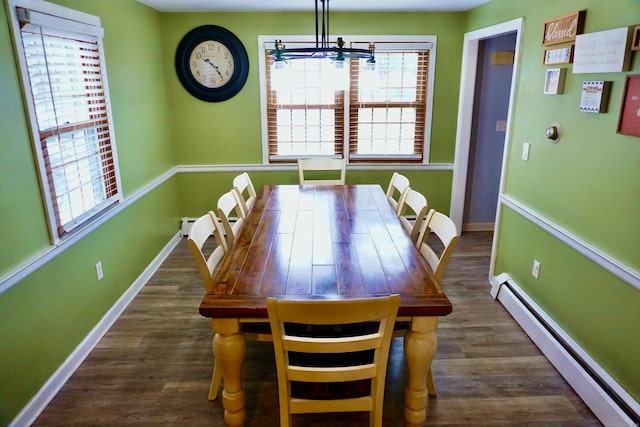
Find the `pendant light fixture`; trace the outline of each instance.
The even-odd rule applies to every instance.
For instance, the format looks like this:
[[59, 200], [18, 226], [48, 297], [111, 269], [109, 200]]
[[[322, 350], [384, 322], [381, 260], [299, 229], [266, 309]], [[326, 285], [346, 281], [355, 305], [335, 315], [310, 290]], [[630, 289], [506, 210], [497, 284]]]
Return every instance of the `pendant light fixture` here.
[[[374, 43], [369, 43], [369, 49], [346, 48], [342, 37], [338, 37], [336, 42], [331, 46], [328, 40], [329, 36], [329, 0], [315, 0], [315, 47], [289, 48], [288, 50], [281, 40], [275, 40], [275, 48], [268, 53], [275, 59], [272, 68], [272, 75], [275, 79], [284, 80], [275, 75], [285, 73], [288, 61], [298, 59], [329, 59], [337, 71], [344, 69], [345, 59], [350, 58], [362, 58], [367, 60], [366, 64], [368, 68], [373, 69], [375, 66]], [[322, 5], [319, 9], [319, 1]]]

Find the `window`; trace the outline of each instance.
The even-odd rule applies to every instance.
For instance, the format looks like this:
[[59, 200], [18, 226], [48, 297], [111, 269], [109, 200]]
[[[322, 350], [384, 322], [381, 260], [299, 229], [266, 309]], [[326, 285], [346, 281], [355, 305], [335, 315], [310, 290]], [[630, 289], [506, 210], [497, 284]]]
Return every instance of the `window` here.
[[291, 73], [295, 78], [296, 84], [287, 84], [285, 88], [276, 90], [272, 88], [271, 75], [271, 65], [274, 59], [270, 57], [266, 59], [267, 87], [267, 117], [269, 137], [268, 150], [272, 162], [282, 161], [287, 162], [298, 158], [302, 155], [342, 156], [344, 136], [344, 91], [336, 91], [321, 84], [330, 77], [331, 65], [317, 59], [299, 59], [291, 62]]
[[41, 183], [47, 206], [52, 238], [55, 242], [121, 200], [119, 178], [107, 87], [102, 40], [103, 32], [98, 18], [44, 2], [24, 2], [30, 8], [22, 7], [22, 0], [14, 0], [12, 4], [14, 31], [30, 117], [35, 152], [38, 159]]
[[[298, 59], [289, 61], [291, 69], [289, 80], [283, 86], [271, 80], [271, 66], [273, 60], [268, 53], [273, 47], [275, 37], [260, 37], [260, 42], [264, 49], [262, 72], [264, 134], [263, 141], [266, 163], [293, 162], [298, 158], [318, 155], [342, 157], [347, 156], [350, 163], [363, 162], [427, 163], [429, 142], [435, 42], [435, 37], [426, 36], [409, 38], [388, 36], [383, 39], [358, 35], [358, 39], [367, 39], [366, 43], [352, 42], [349, 47], [368, 48], [369, 41], [375, 41], [376, 71], [367, 71], [364, 59], [351, 59], [348, 72], [343, 75], [347, 81], [343, 90], [337, 90], [330, 85], [340, 80], [331, 64], [319, 59]], [[294, 40], [283, 40], [287, 47], [310, 46], [304, 36], [292, 36]]]

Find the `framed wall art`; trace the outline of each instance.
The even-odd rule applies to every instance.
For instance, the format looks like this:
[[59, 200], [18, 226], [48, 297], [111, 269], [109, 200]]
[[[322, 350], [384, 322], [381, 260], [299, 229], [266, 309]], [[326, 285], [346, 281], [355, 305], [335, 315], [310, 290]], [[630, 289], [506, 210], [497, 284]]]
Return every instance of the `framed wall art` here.
[[624, 94], [622, 103], [617, 133], [636, 136], [640, 136], [640, 75], [629, 75], [626, 79]]
[[573, 62], [574, 46], [573, 46], [545, 50], [543, 60], [543, 65], [569, 64]]
[[582, 10], [545, 21], [542, 45], [546, 46], [570, 42], [575, 40], [577, 35], [583, 33], [586, 10]]
[[631, 50], [634, 51], [640, 51], [640, 25], [634, 27], [634, 33], [633, 31]]
[[551, 68], [546, 70], [544, 89], [544, 94], [553, 94], [551, 95], [562, 94], [564, 91], [564, 86], [566, 75], [566, 68]]
[[607, 109], [610, 90], [611, 85], [611, 81], [584, 81], [583, 83], [579, 111], [593, 113], [605, 113]]
[[581, 73], [603, 73], [629, 71], [631, 63], [631, 31], [633, 27], [623, 27], [619, 28], [579, 35], [576, 38], [573, 71], [574, 74]]

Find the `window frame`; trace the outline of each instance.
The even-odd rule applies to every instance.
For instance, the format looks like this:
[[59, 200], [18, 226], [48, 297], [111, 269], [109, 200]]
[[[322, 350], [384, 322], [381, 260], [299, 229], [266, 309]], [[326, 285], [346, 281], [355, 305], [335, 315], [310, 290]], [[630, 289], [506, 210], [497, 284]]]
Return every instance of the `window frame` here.
[[[425, 117], [422, 159], [417, 154], [407, 155], [400, 154], [382, 156], [350, 153], [350, 117], [349, 113], [350, 105], [350, 89], [345, 89], [344, 94], [344, 124], [342, 148], [342, 156], [346, 157], [349, 164], [362, 164], [373, 165], [377, 164], [392, 165], [426, 165], [430, 163], [430, 153], [432, 126], [433, 100], [433, 94], [435, 83], [435, 76], [437, 37], [433, 35], [412, 35], [408, 36], [390, 35], [383, 36], [359, 35], [343, 36], [347, 47], [368, 47], [369, 43], [385, 43], [396, 47], [405, 45], [409, 47], [416, 46], [429, 49], [425, 106], [426, 110]], [[269, 151], [269, 135], [267, 109], [267, 73], [264, 51], [273, 48], [275, 40], [282, 40], [283, 44], [294, 42], [315, 44], [315, 36], [303, 35], [289, 35], [285, 36], [259, 35], [258, 40], [260, 88], [262, 129], [262, 141], [263, 165], [276, 165], [288, 161], [294, 161], [299, 157], [295, 156], [288, 159], [270, 160]]]
[[[108, 83], [103, 39], [104, 31], [101, 26], [100, 18], [95, 16], [41, 0], [7, 0], [7, 11], [10, 16], [12, 38], [25, 107], [36, 167], [47, 220], [51, 244], [58, 244], [68, 239], [85, 227], [107, 213], [123, 199]], [[111, 157], [108, 171], [113, 173], [107, 174], [101, 165], [100, 179], [103, 186], [114, 188], [110, 191], [106, 189], [102, 199], [89, 208], [83, 206], [81, 215], [73, 215], [71, 219], [63, 223], [57, 205], [53, 183], [49, 182], [52, 171], [48, 165], [50, 164], [41, 140], [47, 134], [46, 129], [40, 130], [36, 112], [36, 108], [30, 80], [30, 73], [22, 40], [21, 25], [19, 21], [18, 8], [28, 9], [31, 13], [32, 21], [36, 21], [33, 25], [42, 27], [48, 33], [74, 33], [79, 35], [79, 39], [93, 38], [99, 58], [100, 79], [102, 87], [100, 96], [104, 98], [104, 118], [102, 128], [96, 128], [100, 133], [106, 128], [107, 136], [107, 144], [102, 146], [101, 139], [89, 141], [81, 146], [88, 147], [92, 143], [99, 144], [100, 156], [87, 158], [104, 161], [106, 148], [106, 156]], [[72, 163], [80, 166], [84, 160], [79, 158]], [[87, 114], [92, 114], [91, 110], [87, 106]], [[75, 132], [84, 131], [80, 126]], [[57, 128], [64, 129], [65, 125]]]

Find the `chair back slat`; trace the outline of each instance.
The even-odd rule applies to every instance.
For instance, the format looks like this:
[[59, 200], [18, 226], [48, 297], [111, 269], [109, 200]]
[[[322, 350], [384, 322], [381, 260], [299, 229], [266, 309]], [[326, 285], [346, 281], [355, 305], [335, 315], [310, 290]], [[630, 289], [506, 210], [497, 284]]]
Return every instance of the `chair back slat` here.
[[[459, 234], [454, 222], [447, 216], [433, 209], [429, 212], [421, 228], [417, 243], [418, 248], [432, 270], [437, 281], [440, 282], [444, 275], [448, 263], [459, 238]], [[440, 241], [439, 247], [443, 247], [439, 255], [428, 243], [431, 234], [435, 235]]]
[[390, 180], [389, 185], [386, 192], [386, 196], [394, 210], [394, 211], [398, 212], [398, 209], [404, 198], [410, 185], [409, 179], [405, 176], [396, 172], [394, 172]]
[[244, 172], [233, 179], [233, 190], [235, 191], [240, 203], [241, 213], [242, 218], [246, 218], [250, 209], [252, 208], [257, 196], [255, 189], [248, 173]]
[[228, 247], [232, 247], [231, 246], [243, 221], [242, 213], [238, 197], [235, 191], [231, 190], [224, 194], [218, 199], [217, 206], [217, 211], [221, 221], [225, 235], [225, 239]]
[[[196, 220], [191, 227], [188, 238], [188, 243], [201, 274], [206, 291], [212, 291], [212, 278], [215, 271], [221, 260], [227, 252], [227, 246], [222, 236], [222, 232], [214, 212], [210, 211]], [[212, 235], [215, 241], [215, 247], [207, 256], [205, 252], [205, 245]]]
[[398, 210], [398, 215], [403, 225], [409, 233], [412, 241], [417, 244], [417, 240], [423, 223], [428, 211], [428, 202], [425, 196], [419, 192], [409, 187], [401, 201]]

